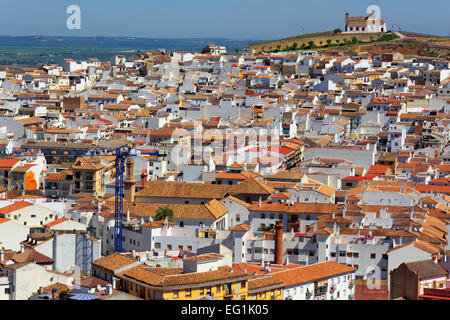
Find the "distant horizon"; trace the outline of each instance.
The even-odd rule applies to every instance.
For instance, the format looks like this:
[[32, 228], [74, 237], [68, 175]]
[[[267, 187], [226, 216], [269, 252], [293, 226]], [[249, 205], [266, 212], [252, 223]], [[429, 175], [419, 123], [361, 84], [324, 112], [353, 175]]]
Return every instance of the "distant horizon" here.
[[134, 36], [121, 35], [119, 36], [113, 35], [109, 36], [103, 35], [50, 35], [52, 34], [44, 35], [42, 34], [16, 35], [0, 34], [0, 37], [50, 37], [78, 38], [120, 38], [141, 39], [164, 40], [193, 40], [216, 39], [221, 40], [244, 41], [264, 41], [275, 40], [273, 39], [262, 39], [240, 38], [230, 38], [215, 36], [193, 37], [156, 37]]
[[[302, 33], [294, 35], [286, 35], [279, 38], [236, 38], [225, 37], [215, 36], [191, 37], [154, 37], [142, 36], [120, 35], [109, 35], [111, 36], [103, 35], [52, 35], [36, 34], [14, 35], [0, 34], [0, 37], [12, 37], [16, 38], [25, 37], [50, 37], [54, 38], [58, 37], [65, 38], [112, 38], [131, 39], [129, 40], [137, 39], [160, 40], [213, 40], [236, 41], [270, 41], [282, 39], [290, 37], [300, 36]], [[429, 33], [413, 30], [404, 30], [400, 31], [396, 30], [387, 30], [393, 32], [398, 32], [413, 33], [433, 36], [440, 37], [449, 37], [449, 35], [437, 34]], [[331, 30], [325, 30], [319, 31], [303, 33], [304, 34], [309, 34], [311, 33], [333, 31]]]

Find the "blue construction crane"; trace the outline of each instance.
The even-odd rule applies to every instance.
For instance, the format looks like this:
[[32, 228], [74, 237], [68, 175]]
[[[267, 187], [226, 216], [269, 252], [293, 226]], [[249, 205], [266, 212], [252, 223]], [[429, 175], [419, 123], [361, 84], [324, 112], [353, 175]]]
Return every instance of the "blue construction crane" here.
[[[86, 145], [79, 144], [80, 148], [74, 147], [75, 148], [65, 149], [64, 147], [55, 149], [50, 147], [50, 143], [48, 148], [45, 147], [46, 142], [31, 144], [27, 144], [26, 149], [31, 151], [35, 150], [39, 150], [43, 156], [66, 157], [84, 157], [107, 156], [115, 156], [115, 164], [116, 168], [115, 181], [115, 213], [114, 236], [114, 248], [115, 252], [122, 252], [122, 248], [123, 210], [124, 186], [125, 163], [128, 157], [135, 156], [137, 155], [133, 151], [133, 147], [128, 143], [111, 143], [106, 142], [93, 146], [86, 147]], [[33, 154], [25, 154], [21, 152], [17, 152], [7, 153], [3, 147], [0, 151], [0, 157], [29, 156]]]

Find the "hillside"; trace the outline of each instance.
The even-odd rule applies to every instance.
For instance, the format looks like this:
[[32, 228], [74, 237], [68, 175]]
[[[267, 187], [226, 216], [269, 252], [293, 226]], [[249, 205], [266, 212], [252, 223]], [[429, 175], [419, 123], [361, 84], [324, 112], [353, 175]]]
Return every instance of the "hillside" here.
[[369, 43], [377, 41], [390, 41], [399, 38], [398, 35], [391, 33], [354, 33], [350, 34], [340, 33], [336, 33], [331, 31], [317, 33], [305, 34], [297, 36], [276, 40], [250, 44], [249, 47], [254, 49], [258, 52], [274, 52], [291, 50], [295, 49], [314, 49], [337, 48], [347, 46], [361, 42]]

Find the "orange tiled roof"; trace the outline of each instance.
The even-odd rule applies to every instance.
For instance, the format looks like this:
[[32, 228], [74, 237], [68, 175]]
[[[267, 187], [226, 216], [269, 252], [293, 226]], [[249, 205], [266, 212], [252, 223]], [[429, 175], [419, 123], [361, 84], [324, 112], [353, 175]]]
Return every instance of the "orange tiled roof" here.
[[34, 205], [33, 204], [28, 202], [23, 201], [19, 201], [4, 207], [0, 208], [0, 213], [1, 215], [5, 215], [23, 208], [30, 206]]

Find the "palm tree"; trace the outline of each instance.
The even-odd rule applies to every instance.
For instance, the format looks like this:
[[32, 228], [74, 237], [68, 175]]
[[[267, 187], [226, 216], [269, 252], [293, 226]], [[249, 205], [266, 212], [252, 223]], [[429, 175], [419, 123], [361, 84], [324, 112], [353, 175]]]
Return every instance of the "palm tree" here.
[[174, 215], [173, 211], [169, 206], [169, 205], [164, 206], [166, 207], [159, 207], [156, 211], [155, 220], [159, 221], [164, 220], [167, 216], [168, 221], [170, 222], [174, 222]]

